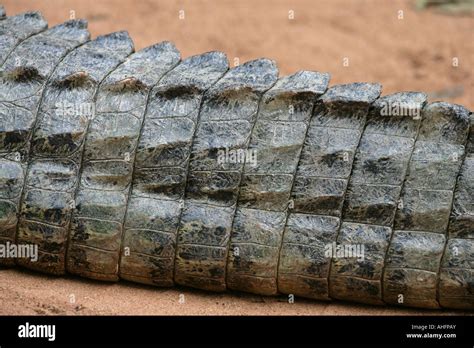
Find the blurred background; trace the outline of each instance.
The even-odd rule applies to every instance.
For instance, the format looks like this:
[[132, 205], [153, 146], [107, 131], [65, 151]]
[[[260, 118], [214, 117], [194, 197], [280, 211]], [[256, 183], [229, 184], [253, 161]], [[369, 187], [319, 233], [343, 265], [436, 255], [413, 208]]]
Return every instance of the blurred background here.
[[231, 64], [261, 57], [273, 58], [278, 64], [282, 76], [302, 69], [331, 72], [332, 84], [362, 81], [383, 83], [383, 95], [397, 91], [418, 90], [428, 92], [431, 100], [444, 100], [462, 104], [474, 110], [474, 81], [472, 77], [474, 60], [474, 0], [239, 0], [177, 0], [1, 0], [9, 15], [31, 10], [40, 10], [52, 26], [73, 17], [87, 19], [93, 36], [119, 30], [127, 30], [133, 38], [137, 49], [165, 40], [173, 41], [184, 57], [212, 50], [221, 50], [227, 54]]

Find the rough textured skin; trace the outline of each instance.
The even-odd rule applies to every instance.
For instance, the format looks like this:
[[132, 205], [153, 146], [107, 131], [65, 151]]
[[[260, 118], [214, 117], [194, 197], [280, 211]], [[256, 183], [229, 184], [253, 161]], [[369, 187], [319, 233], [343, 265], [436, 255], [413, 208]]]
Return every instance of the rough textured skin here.
[[[34, 126], [44, 87], [57, 65], [66, 54], [76, 47], [89, 39], [89, 34], [86, 28], [88, 24], [81, 20], [74, 20], [52, 28], [21, 42], [11, 53], [2, 67], [2, 72], [0, 88], [0, 103], [2, 107], [0, 111], [0, 165], [3, 169], [0, 173], [0, 241], [4, 242], [8, 241], [15, 242], [16, 231], [18, 222], [18, 216], [21, 194], [25, 178], [31, 133]], [[13, 260], [0, 259], [0, 264], [13, 264]]]
[[179, 62], [180, 54], [171, 43], [164, 42], [145, 49], [132, 55], [112, 72], [101, 84], [97, 93], [95, 116], [91, 122], [85, 140], [82, 171], [79, 181], [79, 189], [76, 196], [76, 207], [73, 213], [67, 261], [67, 270], [72, 273], [103, 280], [118, 280], [118, 269], [123, 223], [131, 184], [138, 139], [150, 92], [155, 84], [172, 68]]
[[379, 98], [374, 102], [355, 156], [353, 167], [343, 206], [343, 220], [337, 241], [342, 244], [363, 244], [367, 253], [364, 262], [351, 258], [333, 259], [330, 280], [332, 297], [347, 300], [354, 300], [366, 303], [382, 304], [382, 275], [386, 251], [390, 240], [395, 213], [399, 203], [400, 193], [414, 144], [421, 117], [399, 116], [384, 116], [384, 108], [397, 106], [408, 114], [422, 109], [427, 100], [423, 93], [399, 93]]
[[440, 270], [439, 279], [439, 302], [441, 306], [452, 308], [474, 308], [474, 298], [473, 294], [474, 282], [474, 174], [474, 115], [470, 114], [470, 130], [466, 147], [466, 152], [454, 195], [453, 209], [451, 213], [446, 244]]
[[[437, 289], [440, 265], [443, 254], [456, 181], [464, 157], [465, 147], [469, 130], [469, 111], [461, 106], [438, 102], [428, 105], [423, 109], [421, 125], [410, 161], [395, 218], [394, 231], [386, 257], [384, 277], [384, 302], [389, 303], [428, 308], [439, 308]], [[458, 281], [458, 287], [469, 287], [472, 296], [472, 278], [462, 277]], [[464, 304], [469, 308], [469, 300]]]
[[227, 57], [221, 52], [210, 52], [188, 58], [173, 69], [155, 86], [150, 97], [136, 156], [132, 193], [129, 201], [125, 227], [122, 255], [129, 255], [121, 258], [120, 271], [121, 278], [149, 284], [171, 287], [174, 283], [174, 268], [178, 228], [183, 206], [189, 158], [203, 95], [228, 70]]
[[353, 160], [366, 120], [370, 105], [380, 95], [381, 85], [356, 83], [354, 84], [333, 86], [322, 96], [314, 111], [302, 151], [292, 191], [293, 207], [290, 212], [281, 250], [278, 280], [279, 291], [285, 293], [325, 300], [330, 298], [329, 279], [331, 260], [325, 253], [326, 245], [336, 242], [344, 198]]
[[20, 43], [27, 38], [44, 30], [47, 28], [47, 24], [39, 12], [28, 12], [27, 13], [21, 14], [11, 17], [6, 18], [0, 22], [0, 64], [3, 64], [13, 49]]
[[[439, 102], [428, 105], [424, 93], [406, 92], [380, 97], [381, 85], [363, 82], [329, 87], [329, 74], [303, 71], [279, 79], [275, 62], [262, 58], [230, 69], [225, 54], [215, 51], [180, 60], [180, 54], [170, 42], [162, 42], [134, 54], [131, 39], [122, 31], [90, 40], [85, 21], [71, 21], [47, 30], [45, 22], [37, 12], [7, 18], [0, 6], [0, 243], [37, 244], [40, 259], [0, 258], [0, 265], [19, 265], [50, 274], [71, 273], [94, 279], [113, 281], [120, 279], [161, 286], [184, 285], [212, 291], [231, 289], [269, 295], [280, 293], [323, 300], [340, 299], [372, 304], [391, 304], [417, 307], [474, 309], [474, 131], [472, 114], [462, 106]], [[362, 247], [362, 255], [339, 254], [353, 247]]]
[[226, 271], [229, 243], [244, 163], [240, 161], [219, 161], [219, 150], [226, 149], [230, 151], [247, 150], [251, 133], [255, 123], [262, 94], [276, 82], [278, 73], [274, 62], [266, 59], [260, 59], [243, 64], [228, 71], [204, 96], [191, 151], [186, 190], [186, 200], [182, 214], [178, 233], [175, 266], [175, 280], [178, 284], [216, 291], [226, 290]]
[[84, 143], [90, 118], [88, 114], [75, 112], [67, 113], [61, 105], [68, 103], [75, 105], [89, 105], [95, 102], [96, 91], [102, 80], [133, 51], [133, 45], [127, 33], [117, 32], [90, 41], [68, 54], [57, 67], [44, 91], [31, 141], [31, 147], [22, 198], [17, 234], [17, 243], [34, 243], [39, 245], [39, 258], [37, 262], [32, 262], [28, 259], [18, 259], [19, 263], [28, 268], [45, 270], [53, 274], [65, 274], [65, 257], [72, 212], [77, 207], [76, 194], [79, 181]]
[[232, 227], [229, 256], [227, 266], [227, 286], [232, 289], [267, 295], [277, 294], [277, 270], [280, 247], [287, 216], [287, 211], [294, 175], [316, 99], [326, 91], [330, 75], [304, 71], [278, 80], [274, 87], [264, 94], [260, 103], [257, 121], [252, 133], [249, 150], [255, 151], [257, 157], [255, 163], [246, 158], [238, 201], [238, 206]]

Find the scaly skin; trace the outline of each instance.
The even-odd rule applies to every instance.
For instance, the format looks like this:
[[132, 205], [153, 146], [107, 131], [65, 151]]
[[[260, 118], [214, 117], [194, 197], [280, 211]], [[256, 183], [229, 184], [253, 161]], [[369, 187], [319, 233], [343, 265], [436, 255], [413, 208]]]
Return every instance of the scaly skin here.
[[[358, 83], [328, 87], [329, 74], [303, 71], [279, 79], [275, 62], [263, 58], [229, 69], [225, 54], [215, 51], [181, 60], [178, 50], [169, 42], [158, 43], [134, 54], [131, 40], [124, 31], [89, 40], [85, 21], [71, 21], [48, 30], [39, 13], [4, 18], [3, 7], [0, 11], [0, 57], [2, 83], [0, 87], [0, 243], [38, 244], [40, 258], [35, 262], [26, 258], [0, 259], [1, 266], [18, 265], [57, 276], [67, 272], [94, 279], [112, 281], [123, 279], [160, 286], [183, 285], [212, 291], [237, 290], [265, 295], [286, 294], [322, 300], [340, 299], [378, 305], [389, 304], [428, 308], [474, 309], [474, 198], [473, 117], [465, 107], [441, 102], [428, 104], [424, 93], [406, 92], [380, 97], [380, 84]], [[328, 253], [328, 246], [363, 245], [364, 259]], [[386, 105], [404, 107], [420, 115], [385, 115]]]

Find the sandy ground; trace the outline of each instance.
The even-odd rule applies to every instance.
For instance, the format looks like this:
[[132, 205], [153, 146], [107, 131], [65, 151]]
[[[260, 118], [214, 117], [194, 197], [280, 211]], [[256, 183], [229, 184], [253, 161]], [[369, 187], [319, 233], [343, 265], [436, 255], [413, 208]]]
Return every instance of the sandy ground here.
[[428, 311], [390, 307], [376, 307], [337, 302], [327, 303], [296, 298], [294, 303], [289, 303], [286, 296], [268, 297], [239, 293], [211, 293], [184, 288], [172, 288], [166, 289], [140, 285], [128, 282], [106, 283], [75, 277], [66, 277], [62, 278], [46, 276], [27, 271], [10, 269], [12, 270], [0, 270], [0, 315], [112, 315], [116, 314], [131, 315], [438, 315], [467, 314], [459, 311]]
[[[432, 10], [417, 12], [411, 0], [322, 0], [286, 1], [224, 0], [220, 1], [188, 0], [175, 1], [129, 0], [1, 0], [9, 15], [31, 10], [40, 10], [52, 26], [66, 20], [73, 14], [78, 18], [87, 18], [93, 36], [124, 29], [129, 31], [138, 49], [163, 40], [172, 40], [181, 51], [183, 58], [210, 50], [221, 50], [227, 54], [231, 64], [261, 57], [276, 59], [282, 75], [304, 69], [331, 72], [333, 84], [359, 81], [380, 82], [384, 87], [384, 94], [407, 90], [420, 90], [430, 93], [430, 100], [441, 99], [474, 107], [474, 81], [472, 77], [474, 61], [474, 18], [470, 16], [450, 16], [439, 14]], [[239, 294], [213, 294], [185, 289], [159, 289], [129, 283], [107, 284], [76, 278], [53, 278], [23, 271], [1, 270], [0, 275], [0, 314], [251, 314], [260, 315], [279, 314], [334, 315], [341, 314], [360, 315], [452, 314], [460, 312], [432, 311], [372, 307], [338, 303], [324, 303], [297, 299], [295, 304], [289, 304], [284, 297], [272, 298]], [[179, 304], [180, 294], [184, 294], [185, 304]], [[453, 59], [459, 63], [453, 67]]]

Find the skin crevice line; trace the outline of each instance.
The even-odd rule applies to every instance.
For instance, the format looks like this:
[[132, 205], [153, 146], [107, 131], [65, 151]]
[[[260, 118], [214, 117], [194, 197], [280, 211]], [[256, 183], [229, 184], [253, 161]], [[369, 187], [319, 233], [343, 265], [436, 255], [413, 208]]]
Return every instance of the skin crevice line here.
[[[401, 118], [406, 123], [407, 121], [407, 128], [410, 132], [406, 136], [410, 136], [414, 143], [410, 143], [410, 154], [407, 161], [405, 163], [405, 169], [403, 182], [400, 185], [400, 190], [397, 192], [399, 200], [395, 201], [396, 205], [393, 209], [393, 215], [390, 215], [390, 222], [391, 228], [389, 240], [385, 247], [385, 255], [383, 260], [382, 281], [385, 276], [385, 272], [389, 268], [385, 267], [390, 244], [391, 244], [394, 237], [394, 232], [393, 232], [395, 220], [395, 215], [398, 208], [403, 208], [404, 206], [401, 196], [402, 191], [406, 183], [408, 170], [408, 166], [413, 157], [415, 147], [414, 146], [418, 138], [420, 132], [422, 115], [422, 109], [426, 106], [427, 100], [426, 95], [419, 93], [412, 93], [404, 95], [405, 100], [398, 100], [399, 105], [405, 104], [408, 108], [412, 107], [418, 110], [416, 117], [406, 118]], [[376, 108], [378, 115], [382, 116], [382, 108], [391, 103], [383, 103], [382, 107]], [[385, 298], [384, 290], [386, 289], [382, 286], [380, 293], [383, 301]], [[399, 303], [403, 304], [404, 297], [403, 295], [399, 297]], [[412, 267], [413, 270], [417, 268]], [[400, 97], [404, 98], [401, 94]]]
[[330, 275], [332, 255], [327, 252], [328, 247], [336, 243], [340, 224], [343, 202], [355, 152], [359, 143], [371, 103], [380, 96], [381, 86], [377, 84], [356, 83], [330, 87], [326, 93], [319, 99], [314, 109], [301, 154], [291, 194], [293, 205], [286, 224], [280, 256], [278, 272], [278, 290], [283, 293], [322, 300], [330, 300]]
[[424, 92], [402, 92], [380, 97], [382, 87], [376, 83], [358, 83], [330, 86], [328, 73], [302, 71], [279, 78], [276, 63], [268, 59], [253, 60], [230, 69], [225, 53], [214, 51], [182, 59], [172, 43], [164, 41], [134, 53], [133, 43], [125, 31], [90, 39], [86, 20], [72, 20], [49, 29], [41, 15], [34, 11], [10, 17], [0, 8], [0, 266], [19, 266], [54, 275], [69, 273], [104, 281], [126, 280], [164, 287], [180, 285], [212, 291], [237, 290], [263, 295], [282, 294], [319, 300], [343, 300], [378, 305], [393, 305], [426, 308], [474, 309], [474, 141], [473, 114], [463, 106], [436, 101], [428, 104]]
[[[423, 107], [422, 118], [418, 137], [415, 143], [413, 152], [395, 216], [394, 230], [385, 261], [384, 284], [384, 299], [385, 303], [426, 308], [439, 308], [437, 291], [440, 265], [446, 242], [449, 221], [456, 182], [461, 166], [469, 131], [469, 111], [463, 107], [442, 102], [435, 102]], [[470, 287], [468, 278], [467, 284], [457, 284], [462, 287]], [[465, 306], [469, 306], [468, 300]]]
[[442, 307], [456, 308], [463, 309], [466, 305], [470, 308], [474, 308], [474, 299], [472, 295], [472, 286], [459, 286], [459, 284], [472, 284], [472, 280], [474, 276], [473, 266], [474, 244], [474, 132], [474, 116], [471, 112], [470, 117], [470, 130], [466, 146], [464, 161], [458, 176], [453, 200], [446, 243], [438, 274], [438, 285], [437, 300]]
[[165, 73], [179, 62], [180, 54], [169, 41], [149, 47], [131, 55], [104, 80], [98, 91], [95, 106], [95, 115], [90, 124], [85, 140], [83, 163], [76, 205], [73, 215], [67, 258], [67, 271], [94, 279], [116, 281], [118, 277], [119, 256], [123, 233], [122, 229], [132, 176], [137, 142], [146, 108], [149, 94], [153, 87]]
[[28, 12], [10, 17], [5, 17], [5, 12], [2, 7], [0, 11], [1, 22], [0, 20], [0, 64], [3, 64], [14, 49], [24, 40], [47, 29], [48, 24], [44, 19], [39, 12]]
[[223, 76], [228, 68], [226, 56], [220, 52], [210, 52], [204, 54], [190, 57], [184, 60], [164, 77], [152, 91], [140, 138], [135, 161], [135, 170], [133, 180], [133, 188], [129, 199], [123, 239], [123, 247], [120, 268], [121, 278], [142, 283], [163, 286], [174, 286], [174, 269], [176, 250], [176, 241], [183, 203], [190, 150], [200, 110], [201, 100], [206, 90]]
[[[392, 234], [392, 227], [396, 210], [399, 203], [400, 194], [417, 135], [421, 117], [420, 112], [426, 102], [427, 96], [421, 93], [397, 93], [377, 99], [372, 105], [362, 137], [356, 153], [351, 175], [343, 204], [342, 222], [337, 241], [343, 245], [360, 246], [364, 254], [362, 259], [354, 257], [332, 259], [331, 282], [333, 298], [375, 304], [383, 304], [382, 283], [385, 256]], [[398, 110], [393, 116], [384, 113]]]
[[[116, 32], [90, 41], [73, 51], [59, 64], [45, 89], [39, 110], [38, 117], [31, 141], [31, 148], [20, 210], [20, 216], [16, 238], [18, 243], [34, 243], [47, 253], [39, 252], [39, 259], [36, 263], [26, 259], [18, 259], [17, 263], [27, 268], [45, 271], [54, 274], [64, 274], [67, 248], [72, 211], [76, 208], [76, 192], [81, 168], [84, 140], [92, 114], [75, 111], [81, 107], [93, 105], [97, 89], [103, 79], [133, 51], [133, 43], [126, 32]], [[34, 221], [43, 221], [53, 226], [45, 226]], [[51, 187], [54, 191], [42, 191], [42, 187]], [[71, 113], [65, 105], [75, 105]]]
[[[4, 105], [0, 112], [1, 127], [0, 132], [0, 180], [2, 184], [0, 188], [0, 242], [16, 243], [19, 210], [27, 169], [31, 135], [36, 123], [38, 110], [45, 87], [57, 66], [67, 53], [89, 40], [89, 33], [87, 29], [87, 22], [80, 20], [72, 20], [49, 29], [22, 41], [11, 53], [2, 66], [2, 83], [0, 89], [0, 105]], [[14, 264], [14, 260], [0, 258], [0, 264]]]
[[247, 150], [252, 129], [256, 121], [260, 99], [263, 93], [276, 82], [278, 73], [274, 62], [267, 59], [261, 59], [245, 63], [228, 71], [205, 95], [191, 151], [186, 191], [186, 197], [178, 233], [175, 269], [175, 283], [212, 291], [222, 291], [226, 289], [226, 271], [230, 234], [236, 207], [239, 187], [244, 161], [221, 160], [222, 152], [235, 151], [243, 152]]
[[238, 200], [238, 206], [232, 228], [227, 270], [226, 284], [230, 289], [250, 292], [266, 295], [275, 295], [278, 291], [277, 280], [279, 257], [293, 180], [303, 144], [316, 99], [326, 91], [330, 75], [305, 71], [301, 71], [293, 75], [279, 79], [275, 85], [264, 95], [260, 103], [258, 118], [252, 133], [249, 148], [256, 159], [256, 163], [246, 158]]

